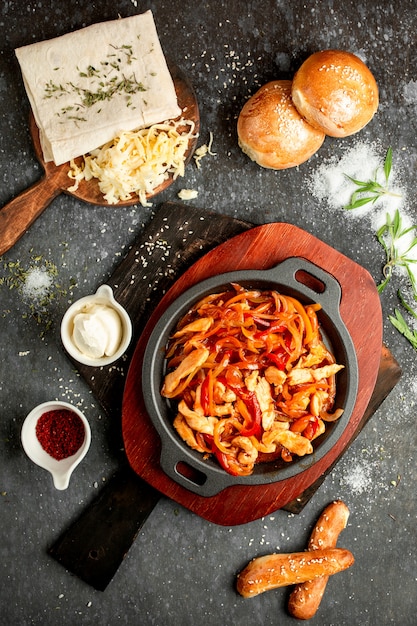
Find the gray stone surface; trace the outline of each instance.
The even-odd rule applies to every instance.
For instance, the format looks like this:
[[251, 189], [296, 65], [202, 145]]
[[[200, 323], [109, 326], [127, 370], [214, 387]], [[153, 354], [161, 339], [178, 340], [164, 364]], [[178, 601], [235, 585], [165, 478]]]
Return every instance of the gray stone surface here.
[[[295, 623], [286, 613], [287, 590], [277, 590], [249, 600], [242, 599], [234, 589], [236, 573], [253, 557], [271, 552], [303, 549], [316, 517], [328, 502], [342, 497], [352, 512], [340, 543], [354, 552], [356, 563], [350, 570], [331, 579], [313, 625], [414, 624], [417, 592], [416, 519], [416, 352], [387, 320], [397, 304], [396, 288], [405, 282], [397, 272], [395, 282], [381, 295], [384, 317], [384, 340], [403, 369], [402, 379], [302, 513], [296, 516], [282, 511], [239, 527], [222, 527], [207, 522], [163, 497], [146, 523], [106, 592], [95, 591], [48, 556], [47, 550], [69, 523], [76, 519], [116, 469], [121, 457], [120, 423], [110, 422], [60, 347], [59, 323], [70, 301], [90, 293], [107, 278], [163, 200], [174, 198], [181, 187], [199, 189], [196, 206], [256, 222], [288, 221], [308, 230], [368, 269], [378, 283], [385, 255], [375, 237], [374, 213], [348, 214], [326, 197], [319, 199], [311, 183], [321, 166], [350, 153], [360, 142], [383, 157], [389, 145], [393, 146], [396, 181], [407, 199], [403, 208], [415, 223], [416, 111], [416, 14], [414, 2], [266, 0], [262, 2], [118, 1], [91, 2], [44, 0], [0, 3], [1, 50], [0, 59], [0, 207], [40, 178], [42, 172], [33, 152], [27, 124], [29, 108], [13, 48], [94, 23], [152, 9], [164, 51], [190, 76], [201, 106], [201, 144], [213, 133], [215, 156], [205, 158], [199, 171], [191, 164], [184, 175], [149, 208], [92, 207], [65, 195], [58, 196], [16, 245], [1, 258], [0, 315], [0, 625], [106, 624], [149, 625], [266, 625]], [[376, 118], [358, 135], [342, 140], [327, 138], [321, 149], [306, 165], [281, 172], [263, 170], [248, 160], [237, 147], [236, 118], [246, 98], [269, 79], [291, 77], [304, 58], [315, 50], [334, 47], [358, 53], [372, 69], [379, 85], [381, 102]], [[55, 491], [50, 477], [27, 458], [20, 444], [20, 431], [25, 415], [37, 404], [56, 397], [76, 404], [84, 410], [92, 427], [92, 446], [64, 492]], [[40, 321], [33, 318], [34, 297], [22, 288], [9, 289], [11, 276], [17, 276], [16, 262], [25, 270], [50, 263], [57, 268], [55, 299], [48, 302]]]

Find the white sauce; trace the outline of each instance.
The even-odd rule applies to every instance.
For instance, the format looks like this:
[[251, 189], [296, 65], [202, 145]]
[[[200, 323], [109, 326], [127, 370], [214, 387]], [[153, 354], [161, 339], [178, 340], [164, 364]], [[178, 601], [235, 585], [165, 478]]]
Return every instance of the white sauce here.
[[96, 359], [101, 357], [114, 355], [120, 345], [122, 338], [122, 321], [116, 310], [110, 306], [102, 304], [94, 304], [85, 307], [78, 313], [74, 316], [73, 325], [72, 340], [79, 351], [86, 356]]

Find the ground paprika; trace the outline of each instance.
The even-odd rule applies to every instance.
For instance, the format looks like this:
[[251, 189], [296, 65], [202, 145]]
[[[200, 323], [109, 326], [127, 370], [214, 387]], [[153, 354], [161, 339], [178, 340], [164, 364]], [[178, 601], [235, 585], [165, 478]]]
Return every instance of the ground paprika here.
[[85, 436], [85, 430], [84, 425], [80, 417], [74, 412], [68, 409], [55, 409], [42, 414], [38, 420], [36, 426], [36, 435], [43, 449], [56, 460], [62, 460], [76, 453], [83, 443]]

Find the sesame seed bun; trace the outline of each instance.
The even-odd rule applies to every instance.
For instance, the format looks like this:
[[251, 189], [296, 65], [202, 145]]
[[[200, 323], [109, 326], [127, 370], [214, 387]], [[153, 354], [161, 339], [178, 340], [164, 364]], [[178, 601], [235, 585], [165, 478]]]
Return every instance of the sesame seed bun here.
[[238, 119], [237, 128], [239, 145], [243, 152], [262, 167], [279, 170], [294, 167], [306, 161], [318, 150], [324, 141], [325, 135], [322, 131], [315, 129], [302, 118], [293, 104], [291, 96], [292, 82], [288, 80], [276, 80], [268, 83], [263, 86], [246, 102], [241, 111]]
[[378, 88], [374, 77], [366, 65], [356, 56], [349, 52], [334, 50], [326, 50], [312, 54], [300, 67], [294, 77], [292, 87], [292, 97], [294, 104], [299, 112], [309, 124], [329, 135], [335, 137], [344, 137], [360, 131], [372, 118], [377, 110], [379, 102]]

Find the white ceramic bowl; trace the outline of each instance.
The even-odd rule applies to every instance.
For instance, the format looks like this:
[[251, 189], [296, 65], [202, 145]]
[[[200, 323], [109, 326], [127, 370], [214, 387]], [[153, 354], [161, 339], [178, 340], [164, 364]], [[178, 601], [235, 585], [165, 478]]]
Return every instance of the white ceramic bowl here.
[[[115, 300], [111, 287], [107, 285], [101, 285], [98, 289], [95, 294], [83, 297], [72, 304], [66, 312], [61, 323], [61, 337], [64, 347], [71, 357], [80, 363], [84, 365], [96, 367], [105, 366], [117, 361], [126, 351], [131, 341], [132, 335], [132, 324], [129, 316], [125, 309]], [[115, 353], [110, 356], [104, 356], [97, 359], [82, 353], [75, 344], [72, 337], [74, 328], [73, 321], [76, 315], [94, 304], [105, 305], [114, 309], [120, 318], [122, 326], [122, 336], [120, 344]]]
[[[54, 401], [49, 401], [41, 404], [34, 408], [28, 415], [23, 424], [21, 434], [21, 439], [23, 447], [28, 457], [36, 464], [51, 473], [55, 487], [60, 490], [64, 490], [68, 487], [70, 478], [74, 470], [86, 455], [91, 442], [91, 432], [89, 424], [83, 413], [77, 408], [66, 402]], [[40, 417], [45, 413], [54, 410], [70, 410], [80, 417], [84, 426], [85, 435], [84, 440], [77, 452], [71, 456], [61, 460], [57, 460], [48, 454], [43, 448], [36, 435], [36, 425]]]

